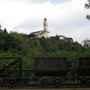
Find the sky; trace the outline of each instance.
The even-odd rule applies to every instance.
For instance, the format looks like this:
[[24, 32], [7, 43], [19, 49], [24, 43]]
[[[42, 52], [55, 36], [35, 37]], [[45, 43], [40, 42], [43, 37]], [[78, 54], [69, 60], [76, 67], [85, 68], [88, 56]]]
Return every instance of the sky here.
[[15, 31], [21, 33], [26, 33], [28, 34], [35, 31], [43, 30], [43, 19], [46, 17], [48, 21], [48, 31], [49, 31], [51, 36], [59, 35], [63, 35], [64, 36], [73, 38], [74, 41], [82, 42], [84, 40], [88, 38], [89, 40], [90, 38], [90, 21], [86, 19], [86, 15], [89, 14], [90, 14], [90, 10], [84, 8], [84, 4], [88, 1], [86, 0], [0, 0], [0, 23], [2, 26], [2, 28], [7, 28], [8, 32], [13, 31]]

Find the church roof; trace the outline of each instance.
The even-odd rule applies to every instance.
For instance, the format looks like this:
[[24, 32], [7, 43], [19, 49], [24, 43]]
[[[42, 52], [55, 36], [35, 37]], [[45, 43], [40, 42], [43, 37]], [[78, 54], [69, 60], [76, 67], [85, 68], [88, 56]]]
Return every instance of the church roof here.
[[48, 31], [42, 30], [40, 31], [33, 32], [30, 34], [34, 34], [39, 33], [37, 34], [41, 33], [40, 34], [46, 33], [50, 33]]

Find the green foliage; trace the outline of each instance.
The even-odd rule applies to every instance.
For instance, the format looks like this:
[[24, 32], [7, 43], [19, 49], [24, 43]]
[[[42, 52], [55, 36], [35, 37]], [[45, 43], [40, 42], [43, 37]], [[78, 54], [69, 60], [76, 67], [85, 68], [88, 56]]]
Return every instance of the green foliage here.
[[[85, 3], [85, 8], [90, 9], [90, 0], [88, 0], [86, 4]], [[89, 21], [90, 19], [90, 15], [87, 15], [86, 17]]]
[[85, 40], [83, 41], [83, 45], [77, 42], [72, 42], [63, 40], [59, 40], [58, 36], [53, 37], [45, 39], [44, 37], [40, 38], [35, 38], [33, 35], [33, 37], [28, 35], [15, 32], [12, 32], [8, 33], [6, 29], [2, 30], [1, 28], [0, 31], [0, 57], [6, 57], [4, 56], [12, 57], [10, 56], [14, 57], [12, 56], [16, 57], [19, 56], [23, 57], [25, 61], [24, 62], [24, 67], [28, 67], [33, 66], [33, 61], [34, 63], [33, 57], [43, 56], [44, 57], [49, 57], [47, 56], [53, 57], [60, 56], [64, 57], [68, 57], [68, 61], [69, 59], [72, 65], [74, 64], [74, 59], [75, 61], [76, 57], [85, 56], [90, 56], [90, 40]]
[[90, 49], [90, 40], [88, 39], [87, 39], [83, 41], [83, 44], [85, 48]]

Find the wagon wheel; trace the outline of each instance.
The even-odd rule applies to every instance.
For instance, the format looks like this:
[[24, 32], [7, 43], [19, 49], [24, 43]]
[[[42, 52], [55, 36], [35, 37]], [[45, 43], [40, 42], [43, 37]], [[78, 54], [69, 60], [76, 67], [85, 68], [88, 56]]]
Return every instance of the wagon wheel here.
[[59, 78], [56, 78], [54, 81], [54, 85], [58, 87], [61, 86], [62, 82], [63, 84], [63, 77]]
[[16, 79], [12, 78], [11, 77], [8, 81], [8, 86], [12, 87], [16, 85]]
[[40, 82], [41, 85], [44, 86], [48, 86], [48, 82], [49, 83], [47, 79], [42, 79]]

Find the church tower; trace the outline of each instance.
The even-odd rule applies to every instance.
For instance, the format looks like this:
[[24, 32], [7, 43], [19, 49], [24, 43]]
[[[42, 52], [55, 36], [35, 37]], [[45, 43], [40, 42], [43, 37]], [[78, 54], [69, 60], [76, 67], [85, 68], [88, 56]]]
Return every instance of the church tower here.
[[44, 22], [43, 25], [44, 31], [48, 31], [48, 29], [47, 18], [44, 18]]
[[33, 35], [37, 38], [41, 38], [42, 37], [47, 38], [51, 37], [49, 35], [48, 29], [47, 18], [44, 18], [43, 25], [43, 30], [35, 32], [32, 32], [31, 35]]

